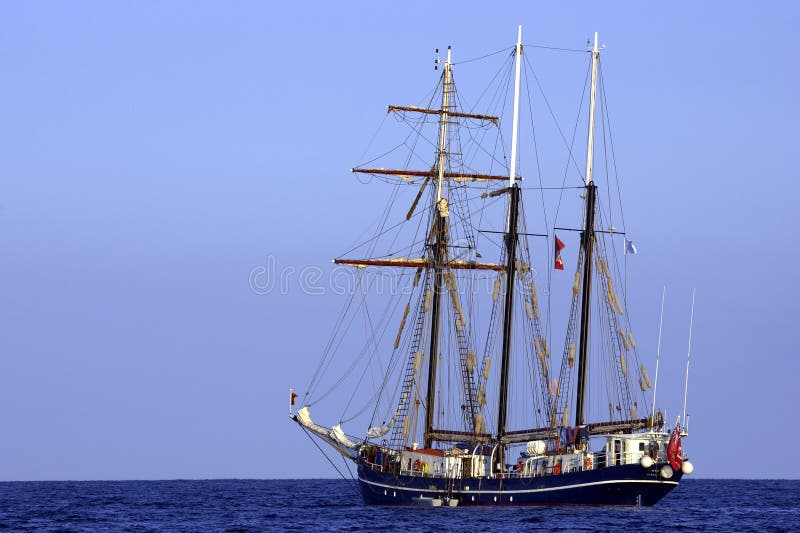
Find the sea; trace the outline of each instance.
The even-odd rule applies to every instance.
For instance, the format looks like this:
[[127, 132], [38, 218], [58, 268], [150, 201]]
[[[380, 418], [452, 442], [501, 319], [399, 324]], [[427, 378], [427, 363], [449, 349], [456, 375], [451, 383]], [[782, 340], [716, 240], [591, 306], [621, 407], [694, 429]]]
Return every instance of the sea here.
[[660, 531], [800, 531], [800, 480], [727, 480], [687, 479], [654, 507], [495, 507], [433, 508], [369, 507], [362, 504], [353, 482], [342, 480], [225, 480], [0, 482], [0, 529], [10, 531], [108, 531], [115, 532], [174, 531], [178, 532], [323, 531], [433, 532], [452, 531]]

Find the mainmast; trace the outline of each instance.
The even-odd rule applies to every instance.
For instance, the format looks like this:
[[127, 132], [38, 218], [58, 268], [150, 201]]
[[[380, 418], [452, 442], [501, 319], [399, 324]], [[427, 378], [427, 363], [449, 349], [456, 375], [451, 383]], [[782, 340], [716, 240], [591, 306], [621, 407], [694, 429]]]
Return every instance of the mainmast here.
[[434, 211], [433, 236], [433, 258], [434, 278], [431, 308], [432, 316], [427, 391], [426, 396], [426, 415], [424, 439], [424, 447], [430, 448], [433, 440], [431, 435], [433, 430], [435, 410], [436, 376], [439, 345], [439, 329], [441, 318], [440, 300], [442, 291], [443, 271], [443, 265], [446, 253], [446, 218], [448, 214], [447, 200], [443, 196], [443, 182], [445, 178], [447, 157], [447, 126], [450, 107], [449, 103], [452, 86], [451, 61], [451, 49], [448, 45], [447, 61], [444, 66], [442, 92], [442, 105], [440, 113], [438, 155], [438, 181], [436, 202]]
[[587, 359], [589, 338], [593, 255], [594, 237], [594, 218], [596, 194], [596, 187], [592, 178], [597, 77], [599, 58], [598, 35], [595, 31], [592, 53], [592, 74], [590, 94], [589, 126], [588, 131], [586, 172], [585, 183], [585, 217], [584, 227], [581, 238], [581, 247], [583, 255], [583, 274], [581, 320], [580, 325], [578, 375], [575, 426], [584, 425], [584, 407], [585, 403]]
[[[497, 438], [499, 442], [506, 432], [509, 369], [512, 338], [512, 329], [515, 279], [516, 267], [516, 248], [518, 237], [518, 208], [520, 191], [515, 182], [516, 172], [520, 78], [520, 69], [522, 49], [521, 41], [522, 27], [518, 28], [518, 38], [515, 51], [516, 58], [515, 86], [512, 125], [512, 135], [511, 156], [509, 176], [510, 193], [508, 227], [505, 240], [507, 255], [505, 296], [500, 380], [498, 414]], [[497, 471], [503, 471], [504, 465], [504, 445], [500, 443], [497, 450]]]

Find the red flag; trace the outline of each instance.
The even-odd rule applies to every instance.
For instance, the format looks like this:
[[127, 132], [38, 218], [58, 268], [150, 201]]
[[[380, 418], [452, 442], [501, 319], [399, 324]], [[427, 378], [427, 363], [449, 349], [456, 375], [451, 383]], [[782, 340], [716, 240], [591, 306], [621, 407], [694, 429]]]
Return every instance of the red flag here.
[[290, 405], [293, 406], [294, 406], [296, 402], [296, 398], [298, 397], [298, 394], [297, 394], [292, 391], [290, 397]]
[[682, 446], [680, 432], [680, 425], [677, 424], [671, 436], [667, 449], [667, 457], [670, 465], [675, 472], [680, 469], [683, 461]]
[[560, 270], [564, 270], [564, 265], [561, 256], [561, 250], [566, 246], [554, 233], [555, 245], [555, 261], [554, 268]]

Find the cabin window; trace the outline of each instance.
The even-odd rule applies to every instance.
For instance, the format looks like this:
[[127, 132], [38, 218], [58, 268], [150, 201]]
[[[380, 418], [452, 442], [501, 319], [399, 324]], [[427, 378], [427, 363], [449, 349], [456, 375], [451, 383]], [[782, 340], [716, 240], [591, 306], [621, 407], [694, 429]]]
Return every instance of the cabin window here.
[[615, 463], [616, 465], [620, 465], [622, 460], [621, 456], [622, 452], [622, 444], [620, 440], [614, 440], [614, 451]]
[[648, 454], [652, 459], [656, 460], [658, 456], [658, 444], [652, 441], [649, 445], [649, 449]]
[[640, 452], [644, 452], [645, 448], [645, 444], [644, 442], [640, 442], [639, 445], [639, 450]]

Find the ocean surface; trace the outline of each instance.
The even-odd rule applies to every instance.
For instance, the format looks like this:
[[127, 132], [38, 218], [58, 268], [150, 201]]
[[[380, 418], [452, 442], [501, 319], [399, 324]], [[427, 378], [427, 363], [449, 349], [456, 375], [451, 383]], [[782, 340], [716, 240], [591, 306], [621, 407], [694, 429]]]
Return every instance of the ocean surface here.
[[0, 482], [0, 529], [12, 531], [252, 531], [413, 531], [427, 532], [456, 531], [526, 531], [537, 530], [592, 531], [624, 530], [637, 531], [800, 531], [800, 481], [772, 480], [704, 480], [688, 479], [653, 508], [576, 507], [418, 508], [366, 507], [361, 503], [352, 483], [341, 480], [257, 480], [46, 482]]

